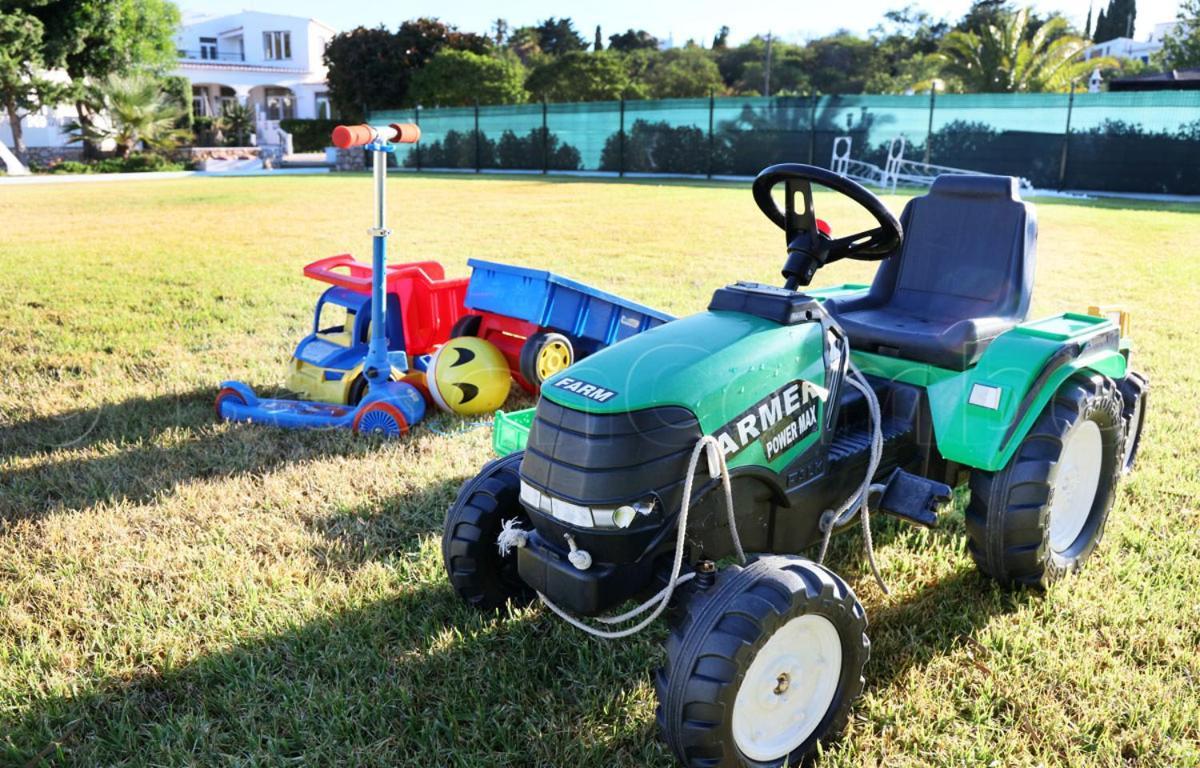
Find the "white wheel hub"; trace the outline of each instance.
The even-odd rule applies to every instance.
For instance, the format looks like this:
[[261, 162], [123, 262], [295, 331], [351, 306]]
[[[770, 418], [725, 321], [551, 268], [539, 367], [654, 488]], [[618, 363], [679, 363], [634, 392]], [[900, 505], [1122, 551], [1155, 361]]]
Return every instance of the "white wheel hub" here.
[[750, 760], [771, 761], [788, 755], [810, 737], [830, 709], [836, 695], [842, 664], [842, 649], [837, 629], [826, 617], [807, 614], [792, 619], [771, 636], [755, 656], [738, 689], [732, 713], [732, 733], [738, 749]]
[[1049, 522], [1050, 546], [1056, 552], [1065, 552], [1075, 542], [1088, 520], [1096, 497], [1103, 460], [1103, 442], [1100, 428], [1094, 421], [1086, 420], [1076, 425], [1066, 436], [1057, 469]]

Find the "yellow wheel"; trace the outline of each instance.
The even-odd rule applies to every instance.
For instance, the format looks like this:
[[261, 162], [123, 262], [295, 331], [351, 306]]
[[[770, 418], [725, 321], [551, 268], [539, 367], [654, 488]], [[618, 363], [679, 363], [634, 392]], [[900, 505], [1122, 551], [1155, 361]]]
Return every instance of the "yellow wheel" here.
[[535, 387], [540, 387], [541, 383], [570, 366], [575, 360], [574, 348], [569, 338], [559, 333], [542, 331], [530, 336], [522, 347], [520, 365], [522, 376]]
[[544, 380], [570, 366], [572, 362], [572, 351], [568, 342], [564, 340], [555, 340], [544, 345], [539, 351], [538, 355], [537, 368], [539, 377]]

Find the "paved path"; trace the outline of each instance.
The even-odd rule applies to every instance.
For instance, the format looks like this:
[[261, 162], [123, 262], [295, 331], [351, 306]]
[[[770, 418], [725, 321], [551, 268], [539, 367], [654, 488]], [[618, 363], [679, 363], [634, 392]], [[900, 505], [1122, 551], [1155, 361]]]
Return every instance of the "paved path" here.
[[71, 183], [88, 183], [155, 180], [195, 177], [213, 178], [232, 177], [295, 175], [306, 175], [328, 173], [329, 168], [282, 168], [270, 170], [236, 171], [213, 173], [197, 171], [77, 174], [36, 174], [25, 176], [0, 176], [0, 186], [9, 185]]

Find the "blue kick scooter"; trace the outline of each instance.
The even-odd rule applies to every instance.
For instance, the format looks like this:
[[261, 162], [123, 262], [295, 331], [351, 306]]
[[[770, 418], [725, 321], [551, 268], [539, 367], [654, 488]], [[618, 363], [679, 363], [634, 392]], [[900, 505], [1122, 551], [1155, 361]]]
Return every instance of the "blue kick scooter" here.
[[377, 225], [369, 230], [373, 240], [371, 321], [369, 343], [363, 373], [370, 387], [357, 406], [281, 399], [258, 398], [247, 384], [235, 381], [223, 382], [215, 404], [218, 415], [223, 420], [261, 424], [293, 429], [350, 429], [357, 433], [373, 433], [393, 437], [403, 435], [424, 417], [426, 405], [421, 393], [409, 383], [389, 381], [392, 369], [407, 370], [407, 362], [402, 351], [391, 360], [386, 337], [384, 284], [386, 260], [386, 240], [390, 233], [385, 224], [385, 186], [388, 154], [394, 151], [391, 143], [415, 143], [420, 137], [420, 128], [413, 124], [394, 124], [384, 127], [361, 125], [336, 127], [332, 135], [334, 145], [343, 148], [362, 146], [372, 153]]

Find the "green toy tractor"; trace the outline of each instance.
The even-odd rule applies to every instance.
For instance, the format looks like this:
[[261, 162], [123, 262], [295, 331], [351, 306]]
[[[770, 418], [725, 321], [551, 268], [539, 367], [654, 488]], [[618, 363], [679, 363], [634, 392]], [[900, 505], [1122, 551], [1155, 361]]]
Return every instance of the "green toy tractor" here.
[[[830, 534], [860, 520], [870, 561], [869, 510], [929, 526], [956, 484], [970, 485], [966, 520], [970, 551], [981, 572], [1005, 585], [1043, 586], [1082, 565], [1101, 537], [1119, 478], [1135, 461], [1147, 399], [1147, 381], [1129, 367], [1129, 343], [1113, 318], [1070, 313], [1026, 323], [1035, 266], [1036, 217], [1007, 176], [939, 176], [927, 195], [909, 201], [899, 222], [870, 191], [827, 170], [785, 163], [765, 169], [754, 182], [754, 200], [786, 236], [785, 287], [740, 283], [716, 290], [707, 311], [660, 326], [601, 351], [545, 381], [525, 450], [491, 462], [463, 486], [446, 519], [442, 550], [449, 578], [460, 597], [484, 611], [539, 598], [560, 617], [596, 636], [614, 638], [633, 633], [665, 613], [673, 626], [656, 682], [661, 735], [685, 766], [796, 765], [843, 726], [860, 691], [869, 650], [864, 609], [844, 580], [821, 564]], [[878, 226], [835, 239], [813, 210], [812, 184], [838, 191], [867, 210]], [[820, 267], [842, 258], [880, 261], [872, 286], [803, 291]], [[633, 599], [637, 606], [615, 617], [611, 611]], [[798, 554], [821, 545], [817, 561]], [[772, 193], [784, 184], [783, 211]]]

